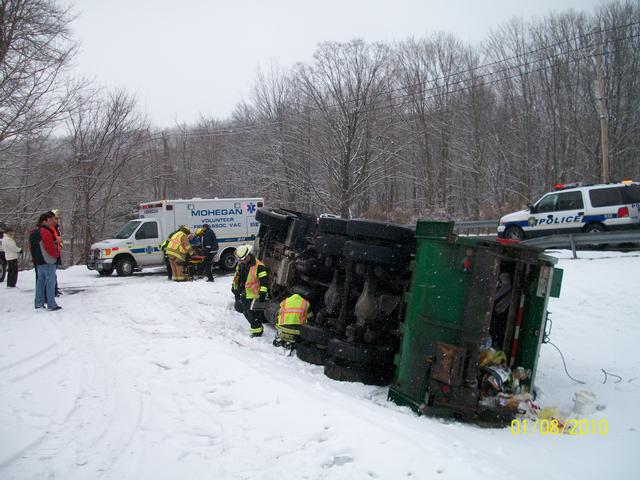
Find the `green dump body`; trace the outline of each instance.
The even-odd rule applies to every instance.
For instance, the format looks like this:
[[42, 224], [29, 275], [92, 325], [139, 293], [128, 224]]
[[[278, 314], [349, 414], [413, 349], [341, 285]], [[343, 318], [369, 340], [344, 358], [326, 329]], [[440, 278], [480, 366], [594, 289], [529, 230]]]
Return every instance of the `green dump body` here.
[[544, 336], [549, 296], [559, 296], [563, 270], [554, 268], [557, 259], [544, 255], [541, 249], [514, 244], [505, 244], [494, 241], [453, 235], [453, 222], [418, 221], [416, 232], [417, 246], [410, 290], [406, 296], [406, 313], [401, 328], [401, 348], [395, 360], [396, 372], [388, 397], [397, 404], [408, 406], [420, 414], [459, 418], [470, 421], [493, 420], [500, 422], [513, 419], [513, 407], [487, 407], [481, 383], [486, 371], [480, 364], [482, 352], [487, 351], [489, 337], [492, 348], [505, 354], [507, 366], [513, 369], [520, 367], [529, 373], [527, 378], [520, 381], [519, 392], [532, 391], [542, 341]]

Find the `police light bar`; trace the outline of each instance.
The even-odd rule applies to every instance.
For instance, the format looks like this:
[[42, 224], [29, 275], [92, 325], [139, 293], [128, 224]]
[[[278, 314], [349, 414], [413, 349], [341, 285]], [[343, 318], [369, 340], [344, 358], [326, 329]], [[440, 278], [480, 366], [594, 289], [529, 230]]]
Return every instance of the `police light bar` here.
[[575, 182], [573, 183], [566, 183], [568, 184], [556, 183], [554, 186], [554, 190], [559, 191], [557, 190], [562, 190], [570, 188], [574, 188], [582, 186], [582, 182]]

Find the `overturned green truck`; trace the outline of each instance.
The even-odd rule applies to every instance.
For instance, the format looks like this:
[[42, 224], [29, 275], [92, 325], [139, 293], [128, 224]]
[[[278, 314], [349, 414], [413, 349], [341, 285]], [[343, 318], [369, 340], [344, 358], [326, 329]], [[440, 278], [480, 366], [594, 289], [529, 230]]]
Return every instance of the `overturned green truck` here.
[[453, 223], [420, 221], [413, 227], [372, 220], [324, 218], [284, 209], [260, 209], [255, 216], [261, 225], [258, 237], [258, 257], [269, 267], [271, 300], [265, 313], [268, 320], [275, 324], [279, 301], [294, 292], [310, 301], [315, 314], [312, 322], [302, 326], [296, 353], [301, 360], [323, 366], [326, 375], [331, 379], [389, 386], [389, 399], [423, 414], [456, 417], [471, 421], [508, 422], [517, 412], [517, 401], [533, 390], [540, 347], [545, 335], [548, 297], [559, 295], [563, 271], [554, 267], [556, 260], [537, 248], [520, 245], [516, 242], [478, 239], [453, 235]]

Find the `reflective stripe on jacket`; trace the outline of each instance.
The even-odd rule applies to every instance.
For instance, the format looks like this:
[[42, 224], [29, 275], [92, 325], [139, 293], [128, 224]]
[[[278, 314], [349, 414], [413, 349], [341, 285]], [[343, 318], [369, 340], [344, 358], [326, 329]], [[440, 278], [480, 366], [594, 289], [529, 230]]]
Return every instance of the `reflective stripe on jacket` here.
[[313, 316], [313, 312], [310, 311], [310, 303], [298, 294], [293, 294], [280, 303], [280, 308], [276, 327], [280, 332], [296, 336], [299, 334], [299, 327], [307, 322], [307, 320]]
[[[259, 297], [261, 293], [268, 294], [268, 288], [266, 284], [266, 278], [268, 274], [266, 267], [263, 262], [254, 258], [254, 259], [248, 271], [244, 287], [245, 297], [248, 299], [254, 299]], [[236, 267], [236, 273], [233, 280], [232, 290], [235, 292], [239, 291], [242, 292], [240, 288], [241, 276], [241, 271], [242, 265], [238, 264]]]
[[177, 231], [170, 239], [168, 244], [166, 248], [166, 255], [174, 257], [179, 260], [184, 261], [186, 253], [191, 253], [192, 251], [191, 246], [190, 246], [185, 233], [181, 231]]

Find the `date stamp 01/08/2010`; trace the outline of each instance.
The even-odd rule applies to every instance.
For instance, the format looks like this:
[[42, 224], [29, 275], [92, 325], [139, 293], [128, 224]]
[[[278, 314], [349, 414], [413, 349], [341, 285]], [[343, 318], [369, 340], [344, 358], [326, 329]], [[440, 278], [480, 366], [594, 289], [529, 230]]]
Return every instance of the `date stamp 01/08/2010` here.
[[534, 420], [520, 419], [514, 419], [511, 423], [510, 428], [512, 435], [529, 435], [536, 434], [553, 436], [556, 435], [571, 435], [575, 436], [580, 435], [607, 435], [609, 431], [609, 422], [605, 419], [596, 420], [580, 419], [568, 419], [564, 422], [556, 419], [538, 419]]

